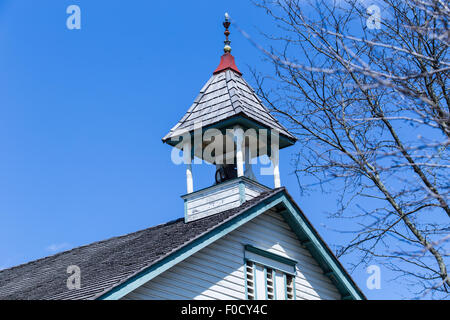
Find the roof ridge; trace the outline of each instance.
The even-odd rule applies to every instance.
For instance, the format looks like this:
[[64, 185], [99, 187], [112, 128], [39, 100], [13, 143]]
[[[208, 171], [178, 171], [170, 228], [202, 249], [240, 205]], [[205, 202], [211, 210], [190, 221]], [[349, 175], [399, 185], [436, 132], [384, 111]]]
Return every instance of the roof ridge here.
[[[238, 113], [243, 112], [241, 97], [239, 93], [239, 88], [237, 88], [236, 83], [233, 77], [234, 75], [232, 71], [230, 70], [226, 70], [226, 86], [229, 97], [230, 102], [235, 114], [240, 114]], [[230, 92], [230, 89], [234, 89], [235, 90], [235, 94], [237, 97], [237, 99], [233, 102], [232, 96]], [[236, 100], [239, 102], [239, 106], [235, 107], [234, 103], [235, 105]], [[230, 84], [232, 81], [234, 86], [230, 88]]]

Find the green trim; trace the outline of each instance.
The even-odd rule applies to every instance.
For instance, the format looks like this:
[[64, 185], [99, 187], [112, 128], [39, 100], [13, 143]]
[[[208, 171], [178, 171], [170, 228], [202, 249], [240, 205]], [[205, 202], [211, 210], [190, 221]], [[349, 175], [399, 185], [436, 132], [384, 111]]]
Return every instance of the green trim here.
[[295, 267], [297, 263], [297, 261], [287, 258], [259, 248], [257, 248], [251, 245], [248, 244], [244, 246], [245, 250], [259, 255], [268, 258], [285, 264], [291, 266]]
[[284, 289], [285, 293], [285, 300], [288, 300], [287, 291], [287, 278], [285, 273], [283, 273], [284, 287], [285, 291]]
[[281, 213], [282, 215], [301, 241], [305, 241], [312, 256], [318, 262], [322, 269], [331, 271], [333, 275], [331, 278], [338, 289], [342, 295], [346, 295], [350, 294], [355, 300], [364, 300], [365, 298], [359, 289], [345, 271], [337, 259], [328, 248], [324, 242], [317, 233], [310, 223], [304, 216], [296, 204], [291, 201], [286, 195], [283, 195], [283, 203], [287, 209]]
[[[110, 300], [119, 299], [155, 277], [193, 254], [203, 248], [249, 221], [263, 213], [282, 202], [283, 193], [278, 193], [274, 195], [229, 220], [207, 233], [188, 243], [188, 244], [128, 279], [123, 283], [100, 296], [96, 299], [105, 300]], [[256, 296], [256, 280], [255, 282], [255, 298]]]

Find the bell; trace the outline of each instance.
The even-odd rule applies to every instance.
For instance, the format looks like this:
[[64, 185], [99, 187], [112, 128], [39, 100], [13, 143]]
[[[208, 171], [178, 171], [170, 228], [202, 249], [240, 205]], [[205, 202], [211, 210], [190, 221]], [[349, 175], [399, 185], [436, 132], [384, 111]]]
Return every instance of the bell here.
[[215, 180], [216, 184], [222, 183], [222, 182], [236, 178], [237, 178], [237, 171], [236, 164], [221, 164], [223, 165], [219, 165], [216, 171], [215, 176]]

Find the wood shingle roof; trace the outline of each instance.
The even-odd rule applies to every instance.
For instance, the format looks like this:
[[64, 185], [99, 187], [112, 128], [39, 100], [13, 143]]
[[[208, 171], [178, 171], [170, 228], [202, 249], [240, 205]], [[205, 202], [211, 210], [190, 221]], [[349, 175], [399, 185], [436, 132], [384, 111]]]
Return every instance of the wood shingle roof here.
[[252, 88], [243, 78], [240, 73], [231, 68], [226, 68], [219, 72], [215, 72], [203, 87], [191, 106], [182, 118], [170, 131], [162, 140], [167, 143], [172, 138], [194, 130], [194, 128], [200, 125], [204, 128], [234, 117], [242, 116], [261, 125], [270, 130], [274, 129], [290, 140], [295, 142], [296, 138], [285, 128], [284, 128], [263, 104], [257, 96]]
[[[281, 188], [266, 192], [236, 208], [201, 219], [187, 223], [185, 223], [183, 218], [133, 233], [100, 241], [4, 270], [0, 270], [0, 300], [67, 300], [94, 299], [159, 261], [205, 233], [210, 231], [262, 201], [285, 189]], [[81, 269], [81, 288], [69, 290], [67, 286], [67, 280], [70, 275], [67, 271], [67, 266], [76, 265]]]
[[[275, 208], [280, 212], [292, 212], [285, 216], [287, 222], [293, 226], [300, 240], [307, 235], [309, 244], [308, 249], [324, 271], [336, 285], [344, 298], [366, 299], [363, 294], [301, 211], [284, 188], [280, 188], [267, 191], [235, 208], [200, 219], [186, 223], [183, 218], [150, 228], [122, 236], [100, 241], [4, 270], [0, 270], [0, 300], [62, 300], [101, 299], [123, 289], [126, 284], [134, 281], [151, 269], [159, 264], [168, 262], [181, 251], [204, 242], [205, 239], [231, 224], [239, 224], [242, 217]], [[77, 265], [81, 271], [81, 288], [69, 290], [67, 286], [68, 275], [67, 266]], [[299, 225], [292, 218], [298, 211]], [[287, 199], [287, 206], [283, 199]]]

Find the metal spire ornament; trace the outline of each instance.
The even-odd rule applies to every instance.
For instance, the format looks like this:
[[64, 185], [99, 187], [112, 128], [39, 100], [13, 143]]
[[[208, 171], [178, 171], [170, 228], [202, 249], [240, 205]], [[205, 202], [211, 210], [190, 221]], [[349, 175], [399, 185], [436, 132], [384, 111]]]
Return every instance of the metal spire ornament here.
[[224, 41], [225, 45], [224, 48], [224, 52], [227, 53], [231, 52], [231, 45], [230, 47], [231, 42], [229, 39], [230, 32], [228, 29], [231, 24], [230, 20], [229, 22], [229, 17], [228, 13], [225, 13], [225, 20], [223, 23], [224, 28], [225, 26], [225, 30], [224, 35], [226, 36], [226, 40]]
[[224, 47], [224, 53], [221, 58], [220, 64], [219, 65], [213, 73], [214, 74], [216, 74], [226, 70], [230, 69], [234, 71], [241, 76], [242, 74], [237, 67], [235, 63], [234, 58], [231, 54], [231, 49], [229, 37], [230, 33], [229, 28], [231, 24], [230, 19], [228, 13], [225, 13], [225, 20], [223, 23], [225, 30], [224, 34], [226, 38], [224, 42], [225, 46]]

